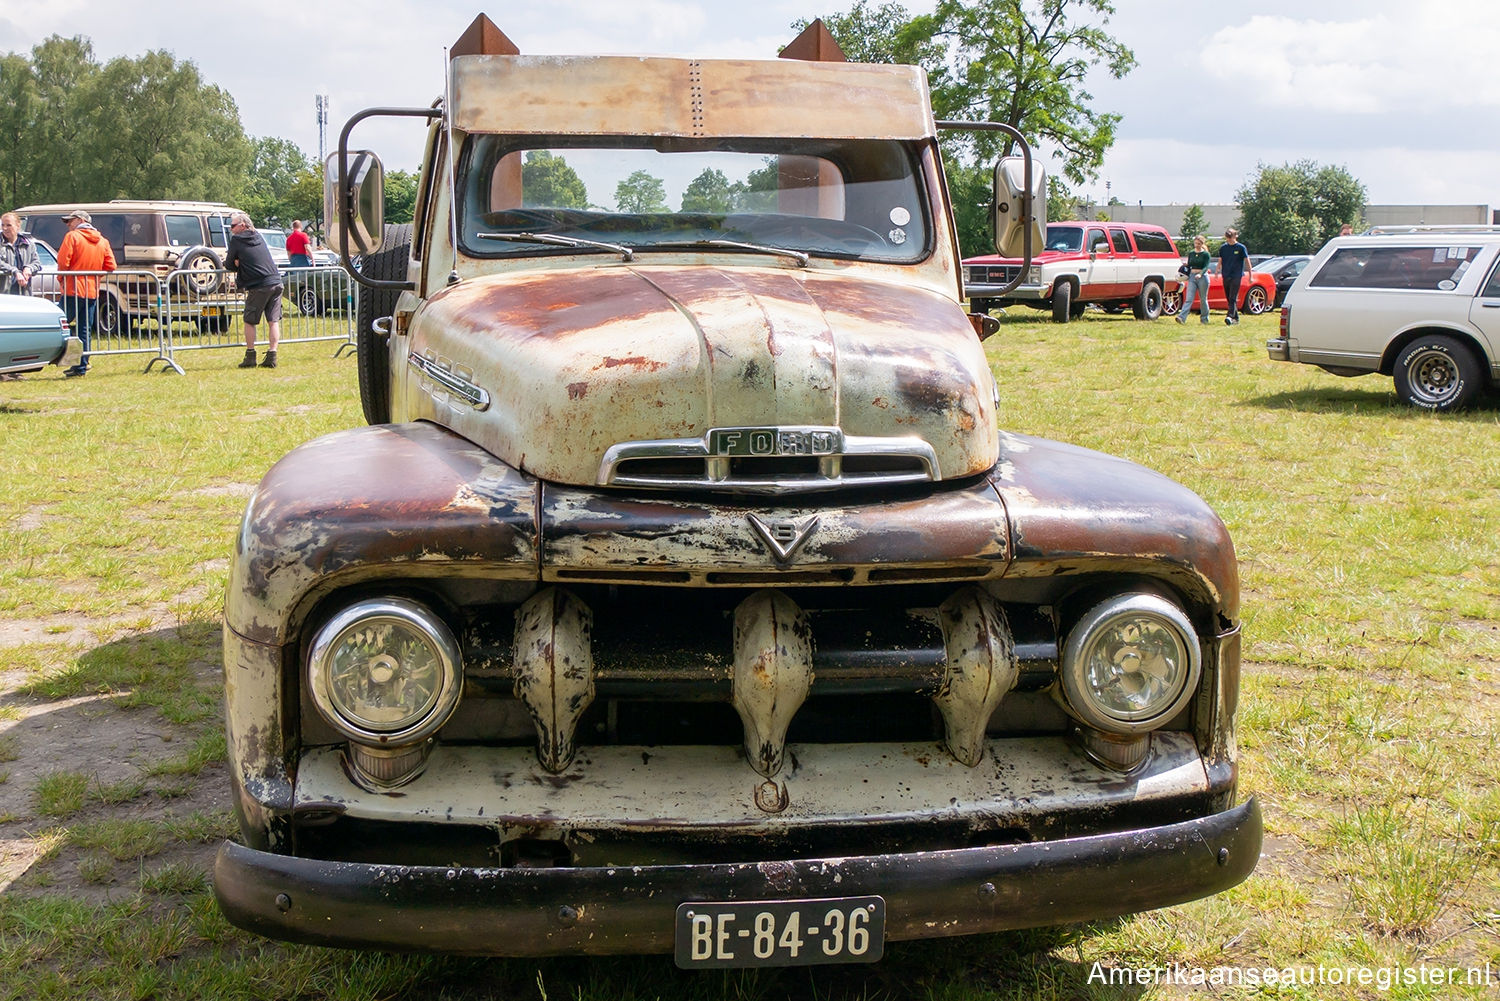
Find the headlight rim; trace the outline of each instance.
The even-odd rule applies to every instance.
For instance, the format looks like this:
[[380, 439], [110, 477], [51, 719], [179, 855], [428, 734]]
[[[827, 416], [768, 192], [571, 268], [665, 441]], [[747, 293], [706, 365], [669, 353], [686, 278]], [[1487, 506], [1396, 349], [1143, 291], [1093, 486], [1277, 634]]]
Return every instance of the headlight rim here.
[[[1064, 705], [1082, 722], [1101, 731], [1126, 736], [1142, 734], [1161, 728], [1178, 715], [1193, 699], [1202, 677], [1202, 652], [1197, 633], [1187, 615], [1177, 604], [1157, 594], [1148, 592], [1128, 592], [1101, 599], [1080, 616], [1068, 633], [1062, 651], [1060, 674]], [[1084, 652], [1091, 640], [1117, 618], [1142, 614], [1155, 617], [1175, 634], [1181, 646], [1187, 667], [1173, 697], [1164, 706], [1148, 715], [1115, 713], [1102, 707], [1090, 694], [1091, 689], [1084, 677]]]
[[[369, 747], [388, 748], [419, 744], [435, 735], [448, 720], [457, 706], [463, 687], [463, 667], [461, 649], [452, 631], [441, 617], [425, 604], [395, 595], [362, 598], [335, 613], [320, 626], [308, 648], [306, 664], [308, 686], [318, 712], [331, 727], [349, 740]], [[416, 721], [398, 729], [382, 730], [364, 726], [346, 716], [338, 708], [330, 689], [332, 678], [330, 655], [351, 628], [392, 617], [422, 632], [436, 649], [440, 664], [440, 679], [438, 693], [430, 708]]]

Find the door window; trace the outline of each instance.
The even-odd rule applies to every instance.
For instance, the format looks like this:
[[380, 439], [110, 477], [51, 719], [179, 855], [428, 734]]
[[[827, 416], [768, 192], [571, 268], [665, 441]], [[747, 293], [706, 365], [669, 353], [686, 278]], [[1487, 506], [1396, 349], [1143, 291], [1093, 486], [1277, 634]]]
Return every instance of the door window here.
[[176, 247], [188, 247], [200, 245], [204, 242], [203, 229], [199, 217], [195, 215], [167, 215], [165, 219], [167, 231], [168, 245]]

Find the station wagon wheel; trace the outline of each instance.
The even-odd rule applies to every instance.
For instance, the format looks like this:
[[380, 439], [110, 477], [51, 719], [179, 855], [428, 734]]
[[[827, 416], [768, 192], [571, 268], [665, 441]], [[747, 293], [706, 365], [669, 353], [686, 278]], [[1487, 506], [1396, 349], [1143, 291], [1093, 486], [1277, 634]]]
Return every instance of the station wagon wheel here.
[[1244, 311], [1251, 315], [1259, 315], [1267, 311], [1270, 307], [1269, 298], [1264, 288], [1257, 285], [1250, 288], [1246, 295], [1244, 307]]
[[1438, 411], [1454, 410], [1466, 406], [1481, 388], [1482, 371], [1473, 353], [1456, 339], [1441, 335], [1428, 335], [1417, 339], [1403, 349], [1397, 358], [1393, 374], [1397, 397], [1411, 406]]

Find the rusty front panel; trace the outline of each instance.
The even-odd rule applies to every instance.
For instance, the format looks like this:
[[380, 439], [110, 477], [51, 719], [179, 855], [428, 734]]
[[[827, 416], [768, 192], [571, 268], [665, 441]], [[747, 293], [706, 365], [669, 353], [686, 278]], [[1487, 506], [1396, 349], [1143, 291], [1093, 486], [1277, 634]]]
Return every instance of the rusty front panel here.
[[[585, 760], [557, 778], [543, 768], [530, 748], [437, 745], [422, 777], [397, 796], [372, 795], [358, 788], [347, 776], [337, 748], [312, 748], [302, 760], [297, 789], [297, 810], [336, 812], [344, 817], [413, 824], [438, 822], [493, 830], [498, 839], [583, 835], [573, 841], [581, 866], [605, 861], [588, 845], [593, 836], [643, 836], [669, 833], [715, 843], [738, 835], [761, 842], [839, 826], [881, 829], [897, 824], [953, 823], [980, 831], [1015, 831], [1035, 826], [1039, 836], [1098, 822], [1112, 810], [1169, 811], [1208, 793], [1202, 762], [1189, 734], [1164, 732], [1153, 735], [1153, 751], [1144, 767], [1127, 776], [1095, 765], [1066, 737], [1032, 737], [988, 741], [979, 767], [962, 765], [933, 743], [791, 745], [798, 767], [781, 772], [788, 798], [783, 810], [766, 812], [755, 797], [764, 780], [737, 746], [628, 746], [587, 748]], [[402, 845], [395, 839], [388, 845], [390, 861], [402, 861]], [[646, 852], [669, 853], [669, 841], [643, 844]]]
[[434, 425], [420, 423], [359, 428], [322, 437], [293, 450], [268, 471], [246, 509], [227, 590], [225, 625], [257, 643], [285, 643], [295, 630], [294, 614], [320, 592], [376, 576], [529, 579], [537, 575], [536, 484], [475, 446]]
[[[548, 485], [544, 495], [545, 548], [542, 575], [550, 579], [716, 584], [841, 584], [909, 572], [914, 579], [969, 579], [1000, 575], [1010, 559], [1005, 507], [986, 482], [961, 488], [881, 500], [810, 505], [769, 508], [696, 497], [632, 496]], [[815, 519], [806, 540], [787, 562], [779, 562], [750, 520], [751, 513], [768, 522], [805, 528]]]
[[250, 642], [226, 625], [223, 630], [226, 732], [236, 811], [245, 843], [263, 850], [286, 850], [284, 825], [293, 803], [293, 783], [289, 752], [291, 742], [285, 726], [282, 651], [278, 646]]
[[1001, 433], [1001, 458], [992, 477], [1012, 516], [1015, 552], [1009, 576], [1048, 578], [1084, 570], [1146, 573], [1163, 577], [1216, 619], [1200, 624], [1212, 634], [1238, 623], [1239, 587], [1234, 547], [1223, 522], [1203, 500], [1185, 487], [1142, 466], [1112, 456], [1040, 438]]
[[547, 481], [580, 485], [596, 482], [606, 449], [620, 443], [698, 437], [715, 427], [837, 426], [849, 435], [920, 438], [933, 447], [944, 479], [977, 474], [993, 465], [997, 444], [991, 372], [971, 325], [956, 302], [933, 291], [842, 274], [794, 271], [786, 268], [640, 267], [613, 266], [479, 278], [434, 295], [412, 321], [409, 350], [471, 377], [495, 402], [484, 412], [457, 405], [433, 387], [407, 394], [413, 416], [444, 423], [512, 465]]
[[919, 67], [848, 63], [813, 63], [790, 60], [694, 60], [675, 58], [604, 56], [473, 56], [455, 57], [450, 64], [455, 128], [471, 133], [773, 137], [918, 139], [935, 135], [925, 74]]

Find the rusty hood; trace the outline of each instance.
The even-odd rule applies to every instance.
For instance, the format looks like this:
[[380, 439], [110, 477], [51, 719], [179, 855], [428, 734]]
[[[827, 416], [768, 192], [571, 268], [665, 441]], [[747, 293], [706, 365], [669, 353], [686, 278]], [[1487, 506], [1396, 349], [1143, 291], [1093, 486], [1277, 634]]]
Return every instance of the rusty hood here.
[[[553, 482], [586, 485], [600, 482], [601, 463], [612, 445], [704, 438], [715, 428], [836, 427], [846, 436], [921, 440], [931, 447], [941, 479], [980, 473], [995, 464], [998, 446], [992, 375], [969, 320], [955, 301], [934, 291], [838, 272], [698, 266], [621, 266], [487, 276], [462, 282], [431, 297], [410, 321], [410, 353], [422, 363], [406, 366], [408, 417], [446, 425], [512, 466]], [[471, 385], [461, 394], [445, 388], [442, 372]], [[487, 393], [482, 409], [463, 397]]]

